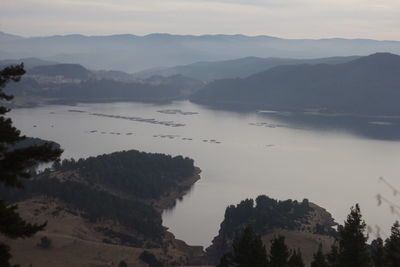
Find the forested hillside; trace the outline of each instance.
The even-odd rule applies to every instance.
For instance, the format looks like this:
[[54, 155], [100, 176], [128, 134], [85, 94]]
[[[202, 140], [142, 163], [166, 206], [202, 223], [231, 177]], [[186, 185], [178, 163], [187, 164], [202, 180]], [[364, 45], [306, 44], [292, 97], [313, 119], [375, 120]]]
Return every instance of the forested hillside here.
[[317, 248], [322, 239], [332, 240], [336, 233], [332, 228], [335, 224], [330, 214], [314, 204], [310, 203], [305, 199], [301, 202], [291, 200], [279, 201], [268, 197], [264, 195], [260, 195], [255, 200], [251, 199], [242, 200], [239, 204], [227, 207], [225, 213], [218, 235], [213, 239], [212, 244], [206, 251], [210, 261], [215, 263], [226, 253], [230, 252], [232, 248], [232, 243], [237, 236], [240, 235], [244, 228], [250, 226], [259, 235], [268, 241], [277, 234], [282, 233], [286, 235], [292, 240], [302, 240], [303, 244], [295, 244], [296, 249], [302, 246], [308, 249], [302, 252], [309, 257], [315, 252], [309, 248]]
[[174, 190], [184, 191], [188, 189], [179, 184], [183, 181], [195, 175], [193, 160], [179, 156], [173, 157], [167, 155], [147, 153], [131, 150], [77, 160], [66, 160], [55, 164], [52, 170], [48, 169], [38, 175], [31, 180], [25, 183], [25, 190], [13, 190], [1, 187], [1, 195], [11, 203], [44, 196], [61, 201], [73, 210], [79, 211], [82, 216], [93, 223], [108, 220], [117, 222], [133, 232], [130, 245], [142, 247], [144, 241], [149, 240], [157, 244], [161, 244], [165, 231], [162, 225], [161, 214], [152, 204], [151, 200], [156, 202], [160, 197]]
[[243, 79], [228, 79], [215, 81], [193, 95], [192, 101], [216, 107], [227, 107], [233, 109], [243, 107], [251, 109], [263, 109], [303, 111], [308, 110], [332, 113], [347, 113], [367, 115], [400, 115], [398, 100], [400, 96], [400, 56], [387, 53], [379, 53], [353, 60], [347, 63], [332, 65], [327, 64], [279, 66]]
[[134, 77], [150, 77], [154, 75], [164, 75], [162, 76], [180, 75], [207, 82], [211, 82], [218, 79], [239, 78], [243, 78], [269, 69], [277, 66], [286, 65], [313, 64], [319, 64], [323, 63], [328, 64], [338, 64], [347, 62], [358, 58], [358, 56], [350, 56], [346, 57], [332, 57], [328, 58], [306, 59], [276, 58], [272, 58], [248, 57], [230, 60], [198, 62], [186, 65], [181, 65], [172, 67], [146, 70], [133, 74]]
[[17, 100], [21, 98], [37, 98], [48, 99], [48, 102], [66, 103], [85, 102], [126, 101], [139, 101], [160, 102], [186, 98], [203, 86], [203, 83], [197, 80], [180, 75], [176, 75], [168, 77], [156, 76], [149, 77], [145, 79], [135, 79], [128, 74], [123, 72], [101, 71], [91, 71], [78, 64], [54, 64], [52, 65], [34, 66], [28, 69], [27, 73], [19, 83], [12, 84], [6, 88], [6, 91], [15, 95]]

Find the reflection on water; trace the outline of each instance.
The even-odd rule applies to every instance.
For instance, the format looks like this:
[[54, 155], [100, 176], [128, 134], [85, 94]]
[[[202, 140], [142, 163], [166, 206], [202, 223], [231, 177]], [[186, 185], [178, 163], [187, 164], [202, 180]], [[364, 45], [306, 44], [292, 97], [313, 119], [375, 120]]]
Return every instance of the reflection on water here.
[[384, 140], [400, 140], [400, 117], [396, 116], [360, 116], [338, 115], [330, 115], [299, 113], [287, 113], [283, 114], [279, 112], [273, 113], [260, 113], [268, 119], [275, 119], [289, 124], [289, 127], [310, 128], [314, 130], [337, 131], [345, 131], [352, 134], [368, 138]]
[[[191, 157], [202, 170], [201, 178], [192, 190], [177, 203], [175, 208], [165, 212], [163, 216], [164, 224], [179, 238], [196, 245], [209, 245], [219, 228], [226, 207], [243, 199], [263, 194], [280, 199], [308, 199], [326, 208], [340, 223], [344, 220], [352, 204], [359, 203], [367, 221], [374, 229], [376, 224], [387, 232], [395, 219], [387, 206], [377, 207], [376, 195], [392, 196], [391, 190], [377, 179], [382, 176], [397, 187], [400, 162], [400, 142], [394, 141], [400, 138], [399, 124], [396, 118], [355, 118], [343, 116], [327, 117], [312, 115], [270, 112], [261, 114], [253, 113], [240, 113], [212, 110], [187, 102], [178, 102], [168, 105], [160, 105], [136, 103], [82, 104], [73, 107], [60, 105], [14, 110], [10, 113], [16, 125], [26, 135], [57, 141], [65, 150], [63, 157], [85, 157], [122, 150], [135, 149], [150, 152], [157, 152]], [[148, 118], [153, 122], [171, 122], [185, 127], [172, 127], [163, 123], [147, 123]], [[94, 116], [89, 114], [105, 114], [108, 116]]]
[[176, 206], [183, 202], [185, 198], [187, 198], [191, 196], [191, 194], [195, 188], [196, 186], [196, 184], [193, 185], [188, 187], [184, 190], [184, 191], [183, 195], [175, 200], [175, 201], [172, 206], [171, 206], [164, 210], [163, 215], [166, 216], [173, 216], [175, 211]]

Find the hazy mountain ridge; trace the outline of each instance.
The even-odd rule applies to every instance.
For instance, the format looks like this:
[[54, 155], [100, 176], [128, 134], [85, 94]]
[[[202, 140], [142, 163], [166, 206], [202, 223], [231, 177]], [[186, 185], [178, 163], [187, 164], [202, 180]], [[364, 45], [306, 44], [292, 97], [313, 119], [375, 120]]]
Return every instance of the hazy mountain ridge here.
[[52, 77], [61, 76], [68, 79], [72, 79], [85, 80], [92, 78], [94, 76], [89, 70], [78, 64], [57, 64], [53, 65], [45, 65], [35, 66], [29, 69], [28, 72], [31, 75], [39, 75]]
[[160, 102], [186, 98], [205, 84], [194, 79], [185, 77], [181, 75], [176, 75], [168, 77], [155, 76], [141, 80], [132, 78], [129, 74], [121, 72], [101, 71], [91, 71], [78, 64], [54, 64], [56, 65], [34, 66], [28, 69], [21, 82], [7, 86], [6, 91], [17, 96], [16, 102], [22, 97], [29, 98], [35, 97], [46, 98], [50, 101], [56, 101], [61, 103], [82, 101], [87, 102], [122, 101], [131, 101]]
[[[48, 61], [37, 58], [32, 57], [30, 58], [10, 59], [0, 60], [0, 68], [3, 68], [10, 65], [14, 65], [19, 64], [23, 62], [26, 69], [29, 69], [38, 66], [42, 66], [59, 64], [58, 62], [52, 61]], [[1, 51], [0, 53], [1, 55]]]
[[90, 69], [109, 69], [130, 72], [134, 72], [160, 66], [170, 66], [188, 64], [201, 61], [215, 61], [252, 56], [261, 57], [308, 58], [316, 58], [337, 56], [366, 55], [380, 51], [396, 53], [400, 53], [400, 41], [382, 41], [359, 39], [285, 39], [263, 36], [227, 35], [202, 35], [198, 36], [188, 35], [154, 34], [139, 36], [126, 34], [124, 35], [98, 36], [70, 35], [60, 36], [37, 37], [10, 39], [0, 39], [1, 49], [5, 55], [0, 54], [0, 58], [36, 57], [66, 63], [79, 63]]
[[328, 64], [322, 64], [312, 65], [308, 64], [298, 65], [279, 66], [243, 79], [228, 79], [215, 81], [193, 95], [192, 101], [217, 107], [222, 106], [233, 108], [243, 106], [252, 109], [281, 109], [302, 111], [306, 110], [371, 115], [400, 115], [400, 110], [397, 104], [400, 94], [400, 56], [387, 53], [378, 53], [364, 57], [345, 63], [332, 65]]
[[0, 31], [0, 42], [14, 41], [17, 40], [23, 39], [23, 37], [17, 35], [11, 34], [10, 34], [3, 32]]
[[350, 61], [359, 58], [359, 56], [350, 56], [348, 57], [333, 57], [329, 58], [307, 59], [272, 58], [248, 57], [230, 60], [203, 62], [198, 62], [187, 65], [183, 65], [167, 68], [146, 70], [133, 74], [134, 77], [148, 77], [154, 75], [159, 75], [168, 76], [176, 74], [180, 74], [189, 77], [207, 82], [221, 79], [234, 78], [238, 77], [243, 78], [259, 72], [264, 71], [277, 66], [284, 65], [307, 64], [318, 64], [322, 63], [331, 64], [338, 64]]

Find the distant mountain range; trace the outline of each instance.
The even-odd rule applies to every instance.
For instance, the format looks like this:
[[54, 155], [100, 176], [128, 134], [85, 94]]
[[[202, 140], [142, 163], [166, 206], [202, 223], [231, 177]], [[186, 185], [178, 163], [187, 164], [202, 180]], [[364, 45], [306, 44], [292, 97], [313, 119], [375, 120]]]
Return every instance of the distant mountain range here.
[[72, 79], [86, 80], [91, 78], [95, 76], [88, 70], [82, 66], [78, 64], [56, 64], [52, 65], [36, 66], [29, 69], [28, 72], [31, 75], [39, 75], [52, 77], [61, 76], [65, 78]]
[[[131, 101], [158, 102], [169, 101], [179, 99], [186, 99], [197, 90], [204, 86], [203, 82], [180, 75], [176, 75], [168, 77], [154, 76], [144, 79], [139, 80], [129, 79], [130, 75], [128, 74], [116, 71], [91, 71], [78, 64], [56, 64], [52, 65], [36, 66], [27, 69], [27, 73], [23, 77], [21, 81], [17, 83], [12, 83], [4, 89], [9, 93], [17, 96], [16, 101], [22, 97], [33, 98], [40, 98], [40, 101], [61, 103], [90, 102]], [[30, 100], [29, 105], [33, 105], [32, 100]]]
[[331, 64], [335, 64], [344, 63], [359, 58], [359, 56], [349, 56], [347, 57], [336, 57], [312, 59], [300, 59], [278, 58], [270, 58], [248, 57], [237, 59], [220, 61], [198, 62], [192, 64], [176, 66], [174, 67], [153, 69], [147, 70], [133, 74], [133, 76], [138, 78], [149, 77], [156, 75], [168, 76], [180, 74], [192, 78], [208, 82], [220, 79], [233, 78], [243, 78], [259, 72], [264, 71], [276, 66], [285, 65], [308, 64], [318, 64], [322, 63]]
[[[361, 57], [359, 56], [349, 56], [345, 57], [335, 57], [312, 59], [267, 58], [248, 57], [230, 60], [216, 61], [198, 62], [186, 65], [182, 65], [165, 68], [154, 68], [131, 74], [123, 71], [107, 70], [91, 70], [92, 73], [101, 78], [122, 81], [130, 81], [147, 79], [154, 76], [161, 76], [166, 77], [180, 75], [190, 78], [206, 82], [210, 82], [219, 79], [234, 78], [238, 77], [243, 78], [269, 69], [281, 65], [310, 64], [318, 64], [322, 63], [331, 64], [335, 64], [344, 63]], [[61, 75], [64, 75], [67, 67], [80, 64], [60, 64], [59, 62], [42, 60], [37, 58], [23, 58], [18, 59], [0, 60], [0, 68], [13, 64], [19, 64], [23, 62], [26, 69], [31, 73], [39, 72], [45, 74], [46, 71], [51, 71], [57, 74], [56, 68], [60, 68]], [[81, 69], [85, 73], [88, 71]], [[58, 67], [50, 65], [59, 65]], [[77, 67], [74, 71], [78, 71]]]
[[0, 32], [0, 41], [13, 41], [21, 39], [23, 39], [23, 37], [16, 35], [6, 33], [2, 32]]
[[[361, 57], [357, 56], [324, 58], [308, 60], [304, 59], [259, 58], [251, 57], [227, 61], [209, 62], [201, 62], [167, 69], [131, 74], [119, 71], [92, 71], [78, 64], [51, 64], [54, 62], [31, 58], [26, 59], [27, 73], [22, 81], [6, 88], [9, 92], [19, 96], [31, 96], [57, 99], [62, 102], [87, 101], [93, 102], [116, 101], [148, 101], [155, 102], [189, 98], [193, 102], [219, 108], [260, 110], [258, 109], [304, 111], [318, 113], [343, 113], [365, 115], [400, 115], [400, 108], [397, 103], [400, 98], [400, 56], [388, 53], [376, 53], [369, 56]], [[16, 60], [0, 61], [0, 66], [20, 62]], [[217, 77], [243, 77], [210, 81]], [[207, 84], [197, 79], [206, 80]]]
[[315, 112], [344, 113], [371, 115], [400, 115], [399, 101], [400, 97], [400, 56], [387, 53], [378, 53], [366, 57], [362, 57], [343, 64], [320, 64], [312, 65], [308, 64], [279, 66], [243, 79], [238, 78], [220, 80], [210, 83], [191, 97], [193, 102], [219, 107], [237, 108], [242, 107], [253, 109], [291, 110], [302, 111], [306, 110]]
[[12, 59], [0, 60], [0, 68], [3, 68], [7, 66], [12, 65], [23, 63], [24, 63], [24, 65], [25, 69], [29, 69], [38, 66], [43, 66], [59, 64], [58, 62], [52, 61], [41, 60], [41, 59], [30, 57], [32, 58], [28, 58]]
[[362, 39], [284, 39], [267, 36], [221, 35], [203, 35], [199, 36], [187, 35], [153, 34], [142, 36], [131, 35], [87, 36], [77, 34], [61, 36], [31, 37], [27, 38], [1, 33], [0, 38], [0, 59], [35, 57], [62, 63], [78, 63], [90, 69], [118, 70], [130, 73], [157, 67], [183, 65], [201, 61], [218, 61], [251, 56], [255, 57], [314, 58], [359, 55], [366, 55], [378, 52], [388, 52], [400, 54], [400, 41], [381, 41]]

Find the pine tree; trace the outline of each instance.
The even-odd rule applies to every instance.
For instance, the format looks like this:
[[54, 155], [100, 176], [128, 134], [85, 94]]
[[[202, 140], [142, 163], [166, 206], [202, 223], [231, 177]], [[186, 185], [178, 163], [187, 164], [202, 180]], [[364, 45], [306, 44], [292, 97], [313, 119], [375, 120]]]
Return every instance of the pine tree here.
[[383, 241], [381, 238], [376, 238], [378, 239], [373, 240], [371, 244], [371, 256], [372, 262], [374, 267], [385, 267], [385, 251]]
[[250, 266], [255, 267], [267, 267], [268, 263], [267, 255], [265, 247], [260, 237], [254, 231], [249, 225], [243, 231], [241, 235], [235, 239], [232, 246], [233, 248], [233, 252], [232, 259], [234, 266], [241, 267], [246, 267]]
[[288, 261], [288, 266], [291, 267], [305, 267], [300, 250], [293, 250], [290, 257]]
[[329, 254], [328, 253], [326, 257], [327, 261], [329, 267], [340, 267], [339, 258], [339, 251], [338, 247], [336, 244], [336, 243], [331, 246], [331, 250]]
[[347, 218], [343, 226], [339, 228], [339, 262], [341, 267], [366, 267], [371, 266], [366, 242], [368, 238], [365, 234], [366, 227], [366, 223], [362, 219], [360, 209], [357, 203], [356, 206], [351, 208], [351, 211]]
[[285, 243], [285, 237], [283, 236], [279, 236], [277, 237], [273, 237], [275, 238], [271, 241], [270, 256], [269, 260], [270, 264], [270, 267], [288, 267], [289, 252], [288, 248]]
[[317, 251], [313, 256], [313, 260], [311, 264], [311, 267], [328, 267], [328, 263], [327, 262], [324, 254], [322, 248], [322, 244], [320, 244]]
[[386, 263], [385, 267], [398, 267], [400, 264], [400, 225], [398, 221], [396, 221], [392, 227], [391, 230], [391, 234], [389, 238], [387, 239], [384, 247], [385, 249], [385, 263]]
[[221, 257], [220, 262], [215, 266], [218, 267], [230, 267], [232, 263], [232, 257], [231, 253], [227, 253], [225, 254]]
[[[57, 160], [61, 154], [62, 150], [53, 148], [51, 144], [47, 143], [39, 146], [34, 146], [18, 149], [13, 149], [12, 146], [18, 142], [25, 139], [16, 128], [12, 126], [12, 120], [3, 116], [10, 111], [7, 107], [0, 106], [0, 184], [11, 187], [23, 188], [23, 184], [21, 179], [26, 179], [30, 178], [30, 174], [29, 169], [42, 162], [47, 162]], [[44, 228], [46, 224], [31, 224], [24, 221], [16, 211], [17, 206], [13, 205], [9, 206], [2, 200], [0, 200], [0, 233], [9, 238], [25, 238], [31, 236]], [[3, 68], [0, 72], [0, 101], [10, 101], [13, 97], [3, 92], [2, 89], [11, 81], [18, 82], [25, 72], [23, 64]], [[11, 256], [8, 245], [0, 243], [0, 266], [12, 266], [9, 262]]]

